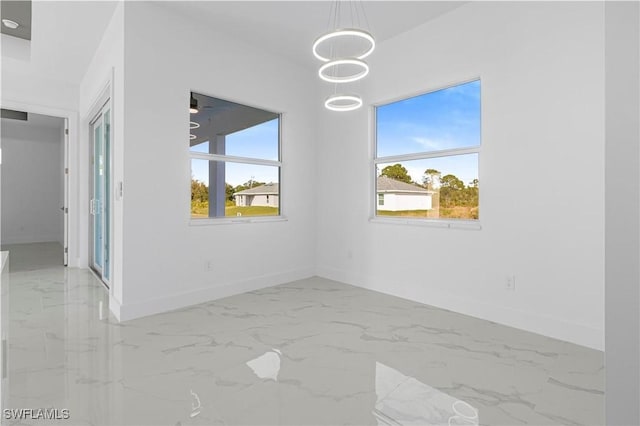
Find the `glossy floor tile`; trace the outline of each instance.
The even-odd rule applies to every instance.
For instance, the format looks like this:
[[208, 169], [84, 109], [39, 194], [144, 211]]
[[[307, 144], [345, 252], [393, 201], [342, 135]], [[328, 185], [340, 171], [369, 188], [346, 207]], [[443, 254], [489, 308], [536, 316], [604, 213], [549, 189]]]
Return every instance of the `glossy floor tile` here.
[[32, 243], [24, 244], [2, 245], [0, 251], [11, 251], [11, 271], [15, 272], [27, 270], [34, 270], [43, 269], [51, 267], [63, 266], [63, 246], [57, 242], [47, 242], [45, 243]]
[[[443, 310], [319, 278], [311, 278], [120, 324], [109, 316], [106, 291], [87, 270], [52, 267], [10, 273], [9, 311], [8, 396], [7, 408], [68, 408], [70, 418], [52, 423], [80, 425], [498, 425], [603, 424], [603, 353], [593, 350]], [[3, 419], [3, 424], [47, 424], [44, 420], [13, 421]]]

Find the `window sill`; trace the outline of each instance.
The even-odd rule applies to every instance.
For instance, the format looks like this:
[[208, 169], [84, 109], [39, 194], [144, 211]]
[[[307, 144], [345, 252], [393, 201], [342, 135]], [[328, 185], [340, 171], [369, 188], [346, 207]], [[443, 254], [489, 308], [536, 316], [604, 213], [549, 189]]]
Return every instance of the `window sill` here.
[[411, 219], [387, 217], [383, 218], [376, 216], [369, 219], [370, 223], [388, 224], [399, 225], [420, 226], [438, 228], [453, 229], [476, 230], [481, 230], [482, 227], [479, 221], [453, 220], [440, 220], [418, 219]]
[[273, 216], [269, 217], [240, 217], [218, 218], [189, 219], [189, 226], [198, 226], [221, 225], [248, 224], [253, 223], [259, 223], [282, 222], [288, 221], [287, 217], [283, 216]]

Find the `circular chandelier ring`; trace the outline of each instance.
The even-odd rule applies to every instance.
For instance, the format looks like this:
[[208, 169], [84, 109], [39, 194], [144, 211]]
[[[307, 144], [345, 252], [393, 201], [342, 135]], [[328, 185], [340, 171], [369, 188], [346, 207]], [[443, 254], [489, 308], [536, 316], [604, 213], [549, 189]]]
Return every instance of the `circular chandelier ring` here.
[[354, 55], [356, 59], [363, 59], [371, 54], [375, 48], [375, 40], [371, 34], [363, 30], [352, 28], [346, 28], [344, 29], [338, 29], [325, 34], [316, 39], [313, 45], [313, 53], [316, 58], [324, 62], [328, 62], [332, 60], [330, 58], [322, 56], [318, 51], [318, 47], [324, 42], [331, 39], [343, 37], [358, 37], [368, 41], [370, 45], [370, 47], [360, 55]]
[[[355, 95], [349, 95], [340, 94], [336, 95], [329, 96], [325, 101], [325, 107], [330, 110], [334, 111], [343, 112], [355, 110], [361, 107], [363, 103], [362, 99]], [[340, 103], [338, 102], [350, 101], [350, 103]]]
[[196, 139], [196, 135], [190, 134], [190, 140], [194, 140]]
[[196, 122], [192, 121], [190, 121], [190, 129], [196, 129], [200, 127], [200, 124]]
[[[345, 59], [338, 59], [328, 62], [321, 66], [318, 72], [320, 78], [325, 81], [332, 83], [346, 83], [358, 81], [366, 76], [369, 72], [369, 66], [363, 61], [352, 58], [347, 58]], [[342, 76], [332, 76], [324, 72], [340, 65], [354, 65], [360, 67], [361, 71], [350, 75]]]

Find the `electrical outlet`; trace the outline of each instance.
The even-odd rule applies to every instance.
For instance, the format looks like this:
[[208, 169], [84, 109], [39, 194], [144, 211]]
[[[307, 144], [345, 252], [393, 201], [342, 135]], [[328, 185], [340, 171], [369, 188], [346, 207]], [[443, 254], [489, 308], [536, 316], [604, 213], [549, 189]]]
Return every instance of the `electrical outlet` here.
[[515, 275], [508, 275], [506, 278], [505, 284], [505, 288], [509, 290], [515, 290], [515, 283], [516, 285]]
[[205, 262], [205, 271], [208, 272], [213, 271], [213, 266], [214, 268], [213, 261], [209, 260]]

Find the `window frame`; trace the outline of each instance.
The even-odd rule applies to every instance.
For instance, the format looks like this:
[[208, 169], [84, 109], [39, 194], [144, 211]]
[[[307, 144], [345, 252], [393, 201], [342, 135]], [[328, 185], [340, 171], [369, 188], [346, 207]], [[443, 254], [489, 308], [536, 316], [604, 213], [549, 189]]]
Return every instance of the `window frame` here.
[[[189, 225], [194, 226], [201, 226], [231, 224], [238, 224], [272, 222], [288, 221], [287, 217], [283, 213], [283, 187], [282, 183], [283, 167], [282, 155], [283, 155], [282, 145], [283, 139], [283, 122], [285, 113], [241, 101], [209, 94], [199, 90], [189, 90], [195, 93], [253, 108], [260, 109], [277, 114], [278, 118], [278, 160], [270, 160], [247, 157], [218, 154], [211, 154], [191, 151], [191, 147], [187, 144], [189, 170], [191, 170], [191, 163], [193, 159], [197, 159], [227, 163], [245, 164], [278, 167], [278, 215], [264, 216], [219, 217], [195, 218], [191, 216], [191, 202], [187, 203], [187, 210]], [[189, 140], [190, 128], [188, 118], [185, 124], [186, 129], [185, 140]], [[191, 198], [191, 173], [189, 173], [188, 187], [189, 201]]]
[[[377, 186], [377, 169], [380, 164], [448, 157], [470, 154], [476, 154], [478, 159], [478, 178], [480, 182], [481, 170], [480, 163], [483, 140], [482, 112], [483, 108], [482, 79], [479, 75], [467, 79], [459, 80], [417, 92], [377, 102], [371, 104], [370, 113], [371, 150], [372, 154], [370, 180], [370, 214], [369, 221], [374, 223], [425, 226], [441, 228], [453, 228], [477, 230], [482, 229], [480, 216], [477, 220], [469, 219], [433, 218], [410, 218], [395, 216], [381, 216], [377, 214], [378, 207]], [[378, 146], [377, 139], [377, 109], [383, 106], [421, 96], [469, 83], [480, 81], [480, 144], [475, 146], [432, 151], [427, 151], [379, 157], [377, 151]], [[482, 198], [479, 192], [478, 197], [478, 209], [482, 211]]]

